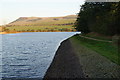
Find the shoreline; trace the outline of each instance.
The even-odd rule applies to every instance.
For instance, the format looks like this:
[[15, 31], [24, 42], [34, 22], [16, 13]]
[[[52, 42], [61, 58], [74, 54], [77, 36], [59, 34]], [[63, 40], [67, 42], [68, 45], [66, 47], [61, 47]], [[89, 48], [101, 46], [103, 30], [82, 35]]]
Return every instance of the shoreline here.
[[13, 34], [20, 33], [24, 33], [22, 32], [0, 32], [0, 34]]
[[[73, 39], [71, 38], [68, 39], [63, 41], [60, 45], [57, 51], [51, 64], [46, 72], [46, 73], [43, 80], [56, 79], [63, 78], [61, 79], [66, 79], [66, 78], [70, 79], [74, 79], [77, 78], [75, 79], [88, 78], [113, 78], [117, 79], [120, 78], [119, 74], [120, 66], [110, 61], [110, 60], [94, 51], [80, 44], [75, 45], [75, 41], [71, 40]], [[75, 48], [77, 47], [75, 47], [76, 45], [79, 49], [79, 50]]]
[[45, 75], [43, 80], [53, 79], [64, 78], [70, 78], [68, 79], [73, 78], [84, 78], [85, 76], [82, 70], [82, 67], [78, 59], [78, 58], [75, 53], [74, 49], [73, 49], [71, 44], [69, 40], [67, 40], [69, 39], [65, 40], [62, 42], [61, 43], [57, 51], [56, 52], [56, 53], [52, 62]]
[[[0, 32], [0, 34], [11, 34], [22, 33], [26, 33], [24, 32]], [[56, 31], [59, 32], [65, 32], [63, 31]], [[70, 32], [74, 32], [72, 31], [67, 31]], [[46, 32], [47, 32], [47, 31], [46, 30]]]

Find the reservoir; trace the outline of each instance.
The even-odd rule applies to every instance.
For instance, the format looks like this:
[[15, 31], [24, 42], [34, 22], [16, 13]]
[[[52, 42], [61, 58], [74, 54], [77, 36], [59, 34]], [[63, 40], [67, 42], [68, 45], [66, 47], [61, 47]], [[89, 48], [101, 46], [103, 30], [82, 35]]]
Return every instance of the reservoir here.
[[80, 32], [30, 32], [28, 33], [24, 33], [10, 34], [6, 34], [2, 35], [2, 43], [0, 43], [1, 44], [2, 44], [0, 53], [0, 57], [2, 61], [0, 64], [0, 74], [3, 74], [0, 77], [7, 78], [43, 78], [44, 75], [51, 63], [56, 51], [58, 48], [61, 42], [66, 39]]

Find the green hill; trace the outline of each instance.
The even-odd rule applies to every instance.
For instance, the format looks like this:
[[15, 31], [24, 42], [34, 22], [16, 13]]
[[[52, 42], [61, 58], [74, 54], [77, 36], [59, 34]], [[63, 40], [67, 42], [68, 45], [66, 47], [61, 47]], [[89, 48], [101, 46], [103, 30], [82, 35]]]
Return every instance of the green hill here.
[[27, 25], [30, 26], [28, 25], [38, 26], [42, 26], [55, 25], [60, 25], [64, 24], [68, 25], [66, 24], [70, 25], [73, 24], [77, 17], [76, 15], [68, 15], [70, 16], [60, 17], [21, 17], [14, 21], [8, 24], [8, 25], [12, 26], [17, 25], [21, 26], [22, 25]]
[[9, 31], [25, 32], [47, 32], [56, 31], [54, 32], [59, 31], [75, 31], [74, 27], [71, 26], [73, 26], [75, 21], [76, 21], [77, 17], [77, 15], [67, 15], [69, 16], [57, 17], [21, 17], [14, 21], [8, 24], [7, 24], [5, 28]]

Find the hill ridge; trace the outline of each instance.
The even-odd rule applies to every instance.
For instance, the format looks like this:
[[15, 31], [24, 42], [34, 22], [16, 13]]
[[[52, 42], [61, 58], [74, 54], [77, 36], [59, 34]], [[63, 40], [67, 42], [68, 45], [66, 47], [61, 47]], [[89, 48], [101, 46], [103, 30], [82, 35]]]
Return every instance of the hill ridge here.
[[[44, 23], [47, 24], [45, 23], [54, 22], [52, 23], [57, 24], [62, 23], [62, 24], [66, 23], [70, 23], [74, 22], [77, 18], [77, 15], [66, 15], [68, 16], [56, 17], [20, 17], [14, 21], [8, 24], [9, 25], [26, 25], [39, 24], [37, 25]], [[41, 22], [42, 22], [43, 23], [41, 23]]]

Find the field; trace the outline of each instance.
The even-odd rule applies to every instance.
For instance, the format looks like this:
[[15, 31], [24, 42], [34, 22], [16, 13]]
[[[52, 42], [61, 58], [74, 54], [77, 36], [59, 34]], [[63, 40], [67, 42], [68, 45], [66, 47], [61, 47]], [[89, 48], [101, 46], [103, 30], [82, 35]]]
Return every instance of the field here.
[[0, 25], [0, 32], [2, 32], [2, 27]]
[[13, 27], [8, 27], [5, 29], [9, 29], [7, 30], [14, 32], [14, 31], [21, 32], [53, 32], [54, 30], [54, 32], [58, 31], [56, 32], [61, 31], [75, 31], [74, 27], [70, 26], [11, 26]]

